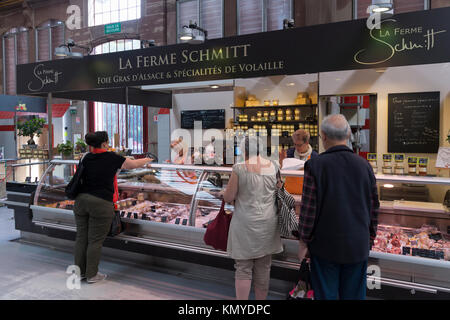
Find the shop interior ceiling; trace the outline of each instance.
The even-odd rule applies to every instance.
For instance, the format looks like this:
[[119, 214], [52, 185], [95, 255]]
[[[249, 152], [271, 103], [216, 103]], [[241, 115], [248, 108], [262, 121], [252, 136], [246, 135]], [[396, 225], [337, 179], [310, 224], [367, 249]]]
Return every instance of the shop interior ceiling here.
[[[128, 87], [128, 101], [127, 98], [127, 88], [111, 88], [79, 91], [57, 92], [52, 93], [52, 97], [57, 98], [76, 100], [95, 101], [109, 103], [113, 103], [133, 105], [141, 105], [149, 107], [162, 108], [172, 108], [172, 95], [170, 92], [150, 91], [143, 90], [136, 88]], [[40, 96], [45, 97], [48, 95], [41, 92]]]

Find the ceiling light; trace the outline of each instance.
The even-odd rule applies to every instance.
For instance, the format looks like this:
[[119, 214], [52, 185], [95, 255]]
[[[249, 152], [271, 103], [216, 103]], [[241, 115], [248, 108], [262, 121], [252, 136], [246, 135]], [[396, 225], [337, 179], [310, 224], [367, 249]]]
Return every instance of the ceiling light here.
[[62, 57], [66, 57], [68, 55], [69, 51], [68, 51], [67, 47], [63, 46], [61, 47], [56, 47], [54, 51], [54, 54], [57, 56]]
[[291, 83], [287, 83], [287, 86], [293, 86], [296, 84], [293, 82], [289, 82]]
[[393, 0], [372, 0], [372, 13], [385, 13], [393, 9]]
[[215, 89], [219, 88], [219, 86], [217, 85], [211, 85], [210, 88]]
[[283, 30], [290, 29], [295, 27], [295, 23], [294, 19], [284, 19], [283, 22]]
[[93, 50], [89, 47], [87, 47], [75, 44], [75, 43], [72, 39], [68, 39], [66, 44], [63, 44], [59, 46], [54, 49], [54, 53], [56, 56], [63, 57], [79, 58], [83, 58], [83, 53], [77, 52], [72, 52], [71, 48], [74, 47], [80, 48], [86, 50], [88, 55]]
[[388, 188], [394, 188], [394, 185], [392, 184], [384, 184], [383, 187]]
[[[191, 44], [198, 44], [203, 43], [206, 39], [207, 41], [207, 30], [200, 28], [195, 21], [193, 24], [191, 20], [188, 26], [183, 26], [183, 33], [181, 34], [179, 39], [182, 41], [186, 41]], [[203, 34], [193, 35], [193, 30], [197, 30]]]
[[184, 41], [188, 41], [193, 39], [193, 36], [192, 29], [185, 26], [184, 28], [183, 26], [183, 32], [180, 37], [180, 40]]

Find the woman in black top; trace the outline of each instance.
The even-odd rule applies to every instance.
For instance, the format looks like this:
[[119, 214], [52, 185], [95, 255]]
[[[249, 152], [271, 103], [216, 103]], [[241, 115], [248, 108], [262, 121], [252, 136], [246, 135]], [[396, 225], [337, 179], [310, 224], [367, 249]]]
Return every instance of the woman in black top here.
[[74, 212], [77, 228], [77, 232], [75, 248], [75, 263], [80, 269], [82, 279], [87, 278], [87, 283], [94, 283], [105, 279], [106, 275], [98, 272], [98, 266], [100, 258], [102, 245], [110, 229], [114, 213], [114, 201], [117, 201], [117, 189], [116, 174], [119, 169], [132, 169], [140, 167], [153, 160], [148, 158], [133, 160], [120, 156], [112, 152], [107, 152], [108, 144], [108, 134], [103, 131], [96, 131], [98, 132], [86, 134], [85, 139], [87, 144], [94, 149], [83, 158], [84, 171], [83, 172], [83, 185], [80, 193], [75, 200]]

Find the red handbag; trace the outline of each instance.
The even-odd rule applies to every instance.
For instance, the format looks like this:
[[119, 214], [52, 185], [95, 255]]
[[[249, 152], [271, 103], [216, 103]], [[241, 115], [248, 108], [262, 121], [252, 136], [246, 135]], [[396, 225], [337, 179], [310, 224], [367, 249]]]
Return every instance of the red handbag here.
[[221, 207], [215, 219], [208, 225], [204, 236], [204, 240], [205, 244], [212, 246], [214, 249], [226, 251], [227, 249], [227, 245], [229, 228], [232, 216], [231, 214], [226, 214], [224, 207], [226, 202], [222, 201]]

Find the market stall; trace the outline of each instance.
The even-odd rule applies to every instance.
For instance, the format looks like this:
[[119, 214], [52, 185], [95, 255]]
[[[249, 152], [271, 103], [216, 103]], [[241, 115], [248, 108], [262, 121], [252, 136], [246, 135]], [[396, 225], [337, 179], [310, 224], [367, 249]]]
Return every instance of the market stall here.
[[[369, 73], [368, 68], [392, 68], [418, 65], [447, 64], [450, 60], [450, 8], [397, 15], [383, 22], [381, 29], [367, 30], [365, 19], [352, 21], [211, 40], [198, 45], [181, 44], [85, 57], [77, 60], [58, 60], [18, 66], [18, 93], [23, 94], [82, 99], [91, 99], [91, 93], [100, 101], [110, 101], [107, 93], [118, 92], [118, 98], [130, 103], [130, 93], [135, 86], [160, 86], [136, 90], [136, 99], [144, 105], [159, 107], [172, 107], [173, 98], [171, 94], [151, 91], [162, 91], [165, 84], [226, 79], [238, 79], [243, 85], [255, 77], [291, 76], [313, 74], [317, 78], [316, 101], [298, 100], [318, 110], [308, 120], [309, 130], [315, 133], [321, 117], [326, 113], [320, 103], [320, 95], [373, 93], [356, 85], [341, 92], [339, 85], [335, 83], [333, 89], [323, 88], [322, 75], [332, 77], [336, 71]], [[121, 193], [119, 205], [127, 229], [124, 234], [107, 240], [105, 245], [114, 248], [208, 265], [232, 270], [233, 264], [224, 252], [214, 250], [202, 243], [205, 228], [219, 208], [220, 202], [215, 195], [225, 187], [231, 168], [222, 167], [179, 166], [156, 164], [149, 170], [121, 173], [119, 188]], [[379, 266], [381, 271], [372, 275], [369, 280], [381, 281], [382, 288], [395, 288], [408, 296], [412, 293], [431, 294], [431, 297], [448, 297], [450, 293], [449, 229], [450, 219], [447, 207], [432, 204], [439, 204], [442, 190], [449, 187], [450, 179], [435, 176], [377, 175], [380, 191], [385, 184], [418, 185], [428, 190], [434, 197], [420, 203], [403, 202], [399, 199], [382, 202], [379, 233], [376, 244], [371, 252], [369, 264]], [[36, 190], [25, 190], [27, 195], [8, 205], [15, 209], [16, 228], [26, 233], [34, 233], [56, 238], [74, 240], [75, 228], [72, 210], [73, 203], [66, 199], [63, 190], [73, 173], [76, 162], [53, 160]], [[285, 251], [274, 258], [274, 278], [292, 281], [298, 268], [296, 239], [283, 239]], [[386, 131], [384, 122], [377, 131], [378, 142], [384, 144], [380, 152], [385, 152]], [[235, 109], [250, 110], [245, 101], [256, 101], [245, 96], [243, 105], [234, 104]], [[291, 172], [283, 171], [282, 176], [302, 176], [302, 171]], [[295, 121], [295, 106], [284, 106], [291, 111]], [[382, 291], [369, 290], [368, 295], [375, 295]], [[8, 201], [15, 201], [11, 198], [18, 194], [8, 194]], [[439, 129], [444, 130], [448, 125], [445, 121]], [[441, 98], [437, 107], [444, 109]], [[349, 81], [360, 81], [349, 75]], [[265, 107], [254, 102], [252, 107]], [[292, 99], [304, 99], [308, 97], [298, 96]]]

